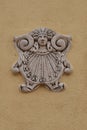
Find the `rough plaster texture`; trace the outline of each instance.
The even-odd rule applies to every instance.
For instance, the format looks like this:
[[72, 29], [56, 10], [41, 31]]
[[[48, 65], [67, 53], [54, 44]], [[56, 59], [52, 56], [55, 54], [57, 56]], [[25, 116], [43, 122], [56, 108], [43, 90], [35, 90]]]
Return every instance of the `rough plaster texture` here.
[[[0, 0], [0, 62], [0, 119], [0, 130], [83, 130], [87, 130], [87, 78], [86, 80], [87, 74], [87, 34], [87, 0], [37, 0], [39, 1], [33, 0], [14, 0], [16, 1], [8, 0]], [[12, 64], [16, 60], [18, 56], [13, 46], [13, 36], [22, 34], [32, 30], [41, 26], [50, 28], [54, 30], [63, 34], [71, 34], [73, 37], [73, 44], [71, 49], [68, 54], [68, 58], [74, 67], [74, 70], [72, 74], [68, 76], [68, 77], [64, 75], [61, 80], [67, 83], [66, 90], [60, 93], [56, 93], [49, 91], [42, 86], [36, 91], [29, 94], [24, 94], [18, 91], [18, 84], [20, 84], [24, 81], [21, 75], [15, 76], [12, 73], [10, 69]]]

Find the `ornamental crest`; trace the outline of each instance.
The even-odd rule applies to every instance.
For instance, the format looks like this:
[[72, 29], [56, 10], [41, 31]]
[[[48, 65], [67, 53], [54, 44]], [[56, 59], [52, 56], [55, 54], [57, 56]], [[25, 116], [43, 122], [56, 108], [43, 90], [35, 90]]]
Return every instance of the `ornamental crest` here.
[[25, 84], [20, 85], [20, 90], [23, 92], [30, 92], [37, 88], [39, 84], [45, 84], [50, 90], [55, 91], [60, 91], [64, 89], [64, 83], [60, 83], [59, 80], [63, 73], [69, 74], [72, 70], [70, 63], [68, 62], [66, 58], [66, 54], [70, 48], [72, 39], [71, 36], [65, 35], [60, 34], [55, 32], [50, 29], [46, 28], [38, 28], [40, 29], [35, 29], [35, 30], [31, 32], [14, 38], [14, 43], [17, 51], [19, 55], [19, 57], [17, 61], [12, 67], [13, 72], [17, 73], [20, 72], [24, 78], [25, 80]]

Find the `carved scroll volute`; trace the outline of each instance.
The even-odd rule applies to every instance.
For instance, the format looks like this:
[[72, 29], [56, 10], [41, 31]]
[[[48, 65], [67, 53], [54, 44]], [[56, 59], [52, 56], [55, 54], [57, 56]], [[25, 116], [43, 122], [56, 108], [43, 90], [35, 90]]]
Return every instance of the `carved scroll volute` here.
[[32, 37], [32, 36], [25, 34], [27, 35], [24, 35], [17, 37], [14, 38], [14, 41], [16, 48], [22, 51], [27, 51], [34, 45], [34, 41]]
[[61, 52], [66, 53], [69, 48], [70, 48], [72, 39], [71, 36], [63, 35], [56, 34], [52, 39], [51, 42], [53, 48], [57, 51]]

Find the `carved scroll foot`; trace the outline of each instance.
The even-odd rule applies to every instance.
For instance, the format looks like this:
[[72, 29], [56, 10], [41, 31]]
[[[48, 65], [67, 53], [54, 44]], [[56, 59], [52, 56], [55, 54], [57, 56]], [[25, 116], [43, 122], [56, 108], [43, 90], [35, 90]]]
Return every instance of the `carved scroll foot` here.
[[65, 62], [64, 60], [64, 64], [65, 70], [64, 68], [64, 73], [69, 74], [72, 72], [72, 68], [69, 62], [66, 60]]
[[47, 84], [49, 89], [55, 92], [59, 92], [63, 90], [64, 88], [64, 83], [56, 82], [48, 84]]
[[18, 62], [16, 63], [12, 66], [12, 72], [15, 73], [19, 73], [19, 66]]
[[52, 91], [59, 92], [63, 90], [64, 88], [64, 83], [58, 83], [58, 86], [54, 87]]
[[19, 89], [23, 92], [28, 93], [26, 92], [31, 92], [37, 88], [38, 88], [37, 84], [27, 83], [28, 84], [24, 84], [20, 85], [20, 88]]
[[23, 92], [28, 93], [26, 92], [31, 92], [32, 91], [30, 87], [26, 86], [26, 84], [22, 84], [21, 86], [20, 84], [19, 90], [21, 90]]
[[65, 68], [64, 73], [69, 74], [73, 71], [72, 70], [71, 68]]

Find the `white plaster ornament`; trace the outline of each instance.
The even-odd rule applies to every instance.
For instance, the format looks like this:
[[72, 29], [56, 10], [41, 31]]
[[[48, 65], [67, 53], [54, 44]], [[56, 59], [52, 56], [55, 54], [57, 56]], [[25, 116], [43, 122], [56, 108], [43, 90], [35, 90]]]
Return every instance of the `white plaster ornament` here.
[[59, 80], [63, 73], [69, 74], [72, 70], [72, 68], [70, 64], [67, 60], [66, 58], [66, 54], [70, 48], [72, 39], [71, 36], [65, 35], [60, 34], [55, 32], [50, 29], [44, 28], [38, 28], [40, 29], [35, 29], [35, 30], [31, 32], [14, 38], [14, 43], [16, 48], [19, 55], [19, 57], [16, 63], [12, 67], [13, 72], [18, 73], [20, 72], [23, 76], [25, 80], [25, 84], [20, 85], [20, 90], [23, 92], [30, 92], [37, 88], [38, 88], [39, 85], [43, 84], [51, 90], [54, 91], [58, 91], [58, 92], [64, 89], [64, 83], [60, 83]]

